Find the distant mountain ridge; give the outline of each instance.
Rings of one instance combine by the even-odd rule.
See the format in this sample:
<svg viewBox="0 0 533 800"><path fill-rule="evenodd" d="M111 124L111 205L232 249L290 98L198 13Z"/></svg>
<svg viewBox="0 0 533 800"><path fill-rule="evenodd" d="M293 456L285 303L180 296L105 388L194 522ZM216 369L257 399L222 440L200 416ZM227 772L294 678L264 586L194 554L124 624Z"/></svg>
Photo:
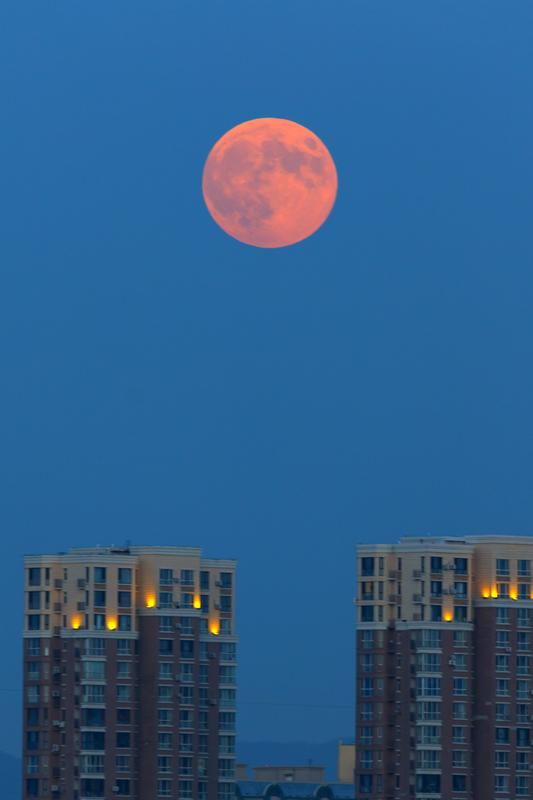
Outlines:
<svg viewBox="0 0 533 800"><path fill-rule="evenodd" d="M2 800L19 800L21 793L21 763L19 759L13 756L0 752L0 783Z"/></svg>

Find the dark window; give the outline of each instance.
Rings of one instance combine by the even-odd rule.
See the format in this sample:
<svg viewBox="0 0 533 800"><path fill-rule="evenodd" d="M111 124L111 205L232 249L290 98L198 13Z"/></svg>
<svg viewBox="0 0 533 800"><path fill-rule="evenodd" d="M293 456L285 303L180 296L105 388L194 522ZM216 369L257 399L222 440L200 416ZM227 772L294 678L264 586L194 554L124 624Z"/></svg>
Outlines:
<svg viewBox="0 0 533 800"><path fill-rule="evenodd" d="M430 567L432 572L437 573L441 572L442 570L442 557L440 557L432 556L430 560Z"/></svg>
<svg viewBox="0 0 533 800"><path fill-rule="evenodd" d="M375 559L372 557L363 557L361 560L361 572L362 576L367 577L374 576L374 563Z"/></svg>
<svg viewBox="0 0 533 800"><path fill-rule="evenodd" d="M39 630L40 628L40 616L38 615L29 615L28 618L28 626L29 630Z"/></svg>
<svg viewBox="0 0 533 800"><path fill-rule="evenodd" d="M187 586L194 586L194 571L187 569L182 569L180 575L180 581L182 585Z"/></svg>
<svg viewBox="0 0 533 800"><path fill-rule="evenodd" d="M180 654L181 658L190 659L194 658L194 641L190 640L180 640Z"/></svg>
<svg viewBox="0 0 533 800"><path fill-rule="evenodd" d="M418 774L416 777L416 791L420 793L431 793L440 794L441 788L441 776L436 774Z"/></svg>
<svg viewBox="0 0 533 800"><path fill-rule="evenodd" d="M94 579L95 583L106 583L106 567L94 567Z"/></svg>
<svg viewBox="0 0 533 800"><path fill-rule="evenodd" d="M131 631L131 615L118 615L118 627L120 631Z"/></svg>
<svg viewBox="0 0 533 800"><path fill-rule="evenodd" d="M458 622L467 622L467 606L455 606L454 611L454 620Z"/></svg>
<svg viewBox="0 0 533 800"><path fill-rule="evenodd" d="M35 750L39 749L39 731L28 731L26 738L26 745L28 750Z"/></svg>
<svg viewBox="0 0 533 800"><path fill-rule="evenodd" d="M98 751L105 751L105 732L97 732L83 731L81 734L81 750Z"/></svg>
<svg viewBox="0 0 533 800"><path fill-rule="evenodd" d="M118 591L118 608L131 608L131 592L127 591Z"/></svg>
<svg viewBox="0 0 533 800"><path fill-rule="evenodd" d="M169 639L159 639L159 653L162 655L171 655L173 651L173 640Z"/></svg>
<svg viewBox="0 0 533 800"><path fill-rule="evenodd" d="M130 781L126 779L118 779L114 781L114 784L117 788L116 792L114 789L114 794L120 796L125 796L130 795Z"/></svg>
<svg viewBox="0 0 533 800"><path fill-rule="evenodd" d="M468 560L465 558L454 558L454 569L456 574L465 575L468 573Z"/></svg>
<svg viewBox="0 0 533 800"><path fill-rule="evenodd" d="M226 612L231 612L232 606L232 600L231 595L222 595L220 598L220 607L221 611Z"/></svg>
<svg viewBox="0 0 533 800"><path fill-rule="evenodd" d="M372 793L373 789L373 775L363 775L365 774L359 776L359 792L363 794L368 794Z"/></svg>
<svg viewBox="0 0 533 800"><path fill-rule="evenodd" d="M105 607L106 603L106 592L102 590L96 590L94 593L94 607Z"/></svg>
<svg viewBox="0 0 533 800"><path fill-rule="evenodd" d="M28 582L30 586L40 586L41 582L41 568L29 568L28 573Z"/></svg>
<svg viewBox="0 0 533 800"><path fill-rule="evenodd" d="M201 571L200 574L200 589L203 590L209 590L210 581L209 578L209 572L207 571Z"/></svg>
<svg viewBox="0 0 533 800"><path fill-rule="evenodd" d="M453 791L466 791L466 775L452 775L452 787Z"/></svg>
<svg viewBox="0 0 533 800"><path fill-rule="evenodd" d="M374 622L374 606L361 606L361 622Z"/></svg>
<svg viewBox="0 0 533 800"><path fill-rule="evenodd" d="M26 779L26 794L30 797L39 797L40 792L39 789L39 780L34 778Z"/></svg>
<svg viewBox="0 0 533 800"><path fill-rule="evenodd" d="M442 595L442 582L440 581L431 581L430 584L430 591L432 596L435 597L441 597Z"/></svg>
<svg viewBox="0 0 533 800"><path fill-rule="evenodd" d="M209 612L209 596L204 594L202 595L201 596L201 611L205 613Z"/></svg>
<svg viewBox="0 0 533 800"><path fill-rule="evenodd" d="M117 732L116 737L116 744L117 748L129 748L131 740L131 734L128 732Z"/></svg>
<svg viewBox="0 0 533 800"><path fill-rule="evenodd" d="M132 570L129 568L118 568L118 583L122 585L131 585L132 579Z"/></svg>
<svg viewBox="0 0 533 800"><path fill-rule="evenodd" d="M495 729L495 736L496 742L501 743L509 743L509 728L497 727Z"/></svg>
<svg viewBox="0 0 533 800"><path fill-rule="evenodd" d="M116 713L117 723L122 724L131 724L131 709L124 709L118 708Z"/></svg>
<svg viewBox="0 0 533 800"><path fill-rule="evenodd" d="M28 708L26 717L27 725L30 726L37 726L39 723L39 708Z"/></svg>
<svg viewBox="0 0 533 800"><path fill-rule="evenodd" d="M232 573L230 572L221 572L220 575L220 582L222 587L225 588L231 588L232 586Z"/></svg>
<svg viewBox="0 0 533 800"><path fill-rule="evenodd" d="M88 727L105 727L105 709L97 708L84 708L82 711L82 725Z"/></svg>
<svg viewBox="0 0 533 800"><path fill-rule="evenodd" d="M516 739L518 747L529 747L530 743L530 729L526 728L517 728L516 733Z"/></svg>
<svg viewBox="0 0 533 800"><path fill-rule="evenodd" d="M431 605L430 610L431 608L431 613L430 617L431 621L438 621L436 622L442 621L442 607L439 605Z"/></svg>
<svg viewBox="0 0 533 800"><path fill-rule="evenodd" d="M173 569L161 568L159 571L159 578L160 584L164 585L168 585L173 583Z"/></svg>
<svg viewBox="0 0 533 800"><path fill-rule="evenodd" d="M36 591L30 591L28 594L28 608L31 610L40 610L40 592Z"/></svg>
<svg viewBox="0 0 533 800"><path fill-rule="evenodd" d="M81 780L81 796L89 798L102 798L106 797L104 793L105 783L104 779L96 778L85 778Z"/></svg>

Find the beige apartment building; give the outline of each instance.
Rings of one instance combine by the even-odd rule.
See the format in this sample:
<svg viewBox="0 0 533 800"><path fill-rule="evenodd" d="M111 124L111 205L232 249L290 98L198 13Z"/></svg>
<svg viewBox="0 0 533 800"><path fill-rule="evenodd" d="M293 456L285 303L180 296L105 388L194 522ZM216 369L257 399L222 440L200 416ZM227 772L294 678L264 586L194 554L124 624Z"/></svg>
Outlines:
<svg viewBox="0 0 533 800"><path fill-rule="evenodd" d="M507 536L475 536L464 538L403 538L395 545L361 545L357 554L357 622L356 797L374 800L518 800L533 797L531 738L533 706L533 683L531 678L533 593L532 588L533 537Z"/></svg>
<svg viewBox="0 0 533 800"><path fill-rule="evenodd" d="M52 555L34 555L25 557L24 678L24 800L86 800L118 798L133 800L233 800L235 793L235 736L236 640L234 624L235 561L205 559L199 549L172 547L96 547Z"/></svg>

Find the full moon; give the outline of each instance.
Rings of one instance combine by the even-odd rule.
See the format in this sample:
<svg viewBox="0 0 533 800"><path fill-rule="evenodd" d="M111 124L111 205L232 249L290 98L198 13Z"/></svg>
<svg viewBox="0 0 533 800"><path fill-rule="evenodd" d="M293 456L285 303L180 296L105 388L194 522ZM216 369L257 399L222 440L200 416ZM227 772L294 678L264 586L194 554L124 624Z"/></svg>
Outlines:
<svg viewBox="0 0 533 800"><path fill-rule="evenodd" d="M335 202L338 181L334 162L325 144L310 130L292 121L275 118L259 118L242 123L231 129L218 140L208 155L203 172L203 196L209 212L218 225L231 236L244 243L263 248L278 248L294 244L312 235L327 219Z"/></svg>

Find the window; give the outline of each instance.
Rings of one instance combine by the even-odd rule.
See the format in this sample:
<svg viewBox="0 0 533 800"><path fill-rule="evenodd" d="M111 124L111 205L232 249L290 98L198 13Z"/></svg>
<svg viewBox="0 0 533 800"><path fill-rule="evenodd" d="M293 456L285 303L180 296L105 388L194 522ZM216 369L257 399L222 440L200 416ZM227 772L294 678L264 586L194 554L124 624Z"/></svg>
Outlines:
<svg viewBox="0 0 533 800"><path fill-rule="evenodd" d="M530 637L530 633L523 631L517 631L517 651L525 651L529 652L531 648Z"/></svg>
<svg viewBox="0 0 533 800"><path fill-rule="evenodd" d="M452 705L452 718L458 720L462 720L467 718L467 704L464 702L453 702Z"/></svg>
<svg viewBox="0 0 533 800"><path fill-rule="evenodd" d="M441 703L439 702L429 701L431 702L421 702L417 703L417 714L419 719L423 721L437 721L441 720Z"/></svg>
<svg viewBox="0 0 533 800"><path fill-rule="evenodd" d="M530 797L529 788L529 778L525 776L516 776L515 781L515 795L520 796Z"/></svg>
<svg viewBox="0 0 533 800"><path fill-rule="evenodd" d="M372 557L362 557L361 560L361 575L365 577L374 577L374 565L375 559Z"/></svg>
<svg viewBox="0 0 533 800"><path fill-rule="evenodd" d="M87 751L105 751L105 732L87 731L83 731L81 734L81 749Z"/></svg>
<svg viewBox="0 0 533 800"><path fill-rule="evenodd" d="M509 624L509 609L504 607L496 607L496 624Z"/></svg>
<svg viewBox="0 0 533 800"><path fill-rule="evenodd" d="M159 651L160 655L164 655L167 656L172 655L173 651L173 639L159 639Z"/></svg>
<svg viewBox="0 0 533 800"><path fill-rule="evenodd" d="M131 631L131 615L118 614L118 629L121 631Z"/></svg>
<svg viewBox="0 0 533 800"><path fill-rule="evenodd" d="M467 691L468 683L466 678L453 678L453 695L466 695Z"/></svg>
<svg viewBox="0 0 533 800"><path fill-rule="evenodd" d="M41 568L28 568L28 584L31 586L41 586Z"/></svg>
<svg viewBox="0 0 533 800"><path fill-rule="evenodd" d="M516 771L522 771L524 770L529 771L530 767L529 756L529 752L516 752Z"/></svg>
<svg viewBox="0 0 533 800"><path fill-rule="evenodd" d="M438 622L442 621L442 607L439 605L430 605L430 619L434 622Z"/></svg>
<svg viewBox="0 0 533 800"><path fill-rule="evenodd" d="M466 631L461 630L459 631L453 631L453 642L455 647L467 647L467 638Z"/></svg>
<svg viewBox="0 0 533 800"><path fill-rule="evenodd" d="M232 599L231 595L222 595L220 598L220 608L222 612L226 613L230 613L232 609Z"/></svg>
<svg viewBox="0 0 533 800"><path fill-rule="evenodd" d="M517 679L516 684L516 693L517 699L529 699L530 684L528 680L521 679Z"/></svg>
<svg viewBox="0 0 533 800"><path fill-rule="evenodd" d="M172 711L169 709L158 709L158 726L172 726Z"/></svg>
<svg viewBox="0 0 533 800"><path fill-rule="evenodd" d="M95 630L105 630L106 626L106 619L105 614L94 614L93 619L93 625Z"/></svg>
<svg viewBox="0 0 533 800"><path fill-rule="evenodd" d="M467 606L455 606L454 611L454 621L459 622L467 622Z"/></svg>
<svg viewBox="0 0 533 800"><path fill-rule="evenodd" d="M531 560L517 560L517 573L518 577L531 577Z"/></svg>
<svg viewBox="0 0 533 800"><path fill-rule="evenodd" d="M166 780L157 780L157 791L158 797L172 797L172 781L164 779Z"/></svg>
<svg viewBox="0 0 533 800"><path fill-rule="evenodd" d="M94 582L100 584L106 583L106 567L94 567Z"/></svg>
<svg viewBox="0 0 533 800"><path fill-rule="evenodd" d="M455 671L465 671L467 668L467 658L466 654L461 654L459 653L454 655L455 661Z"/></svg>
<svg viewBox="0 0 533 800"><path fill-rule="evenodd" d="M468 575L468 561L466 558L458 557L454 558L454 568L455 574L462 575Z"/></svg>
<svg viewBox="0 0 533 800"><path fill-rule="evenodd" d="M517 675L529 675L530 671L530 660L529 656L522 655L518 655L516 658Z"/></svg>
<svg viewBox="0 0 533 800"><path fill-rule="evenodd" d="M430 629L426 629L419 632L419 636L418 641L420 647L428 649L441 649L441 631L437 630Z"/></svg>
<svg viewBox="0 0 533 800"><path fill-rule="evenodd" d="M122 656L125 655L131 655L132 651L132 641L129 639L117 639L117 654Z"/></svg>
<svg viewBox="0 0 533 800"><path fill-rule="evenodd" d="M416 679L416 688L418 696L441 696L441 678L430 678L420 677Z"/></svg>
<svg viewBox="0 0 533 800"><path fill-rule="evenodd" d="M497 583L497 593L500 598L509 598L509 584L507 583Z"/></svg>
<svg viewBox="0 0 533 800"><path fill-rule="evenodd" d="M442 671L441 662L441 655L438 653L419 653L417 657L417 668L419 672L433 672L438 673Z"/></svg>
<svg viewBox="0 0 533 800"><path fill-rule="evenodd" d="M193 727L193 715L192 711L188 710L180 710L179 715L179 724L182 729L189 729ZM199 716L200 727L201 725L201 713ZM207 719L206 721L206 729L207 727Z"/></svg>
<svg viewBox="0 0 533 800"><path fill-rule="evenodd" d="M529 600L531 596L531 583L518 583L518 599L523 600Z"/></svg>
<svg viewBox="0 0 533 800"><path fill-rule="evenodd" d="M466 775L452 775L452 791L459 791L463 792L466 791Z"/></svg>
<svg viewBox="0 0 533 800"><path fill-rule="evenodd" d="M105 685L94 685L86 684L82 686L82 701L85 705L87 703L104 704L105 702Z"/></svg>
<svg viewBox="0 0 533 800"><path fill-rule="evenodd" d="M497 577L509 577L509 559L496 559L496 571Z"/></svg>
<svg viewBox="0 0 533 800"><path fill-rule="evenodd" d="M172 702L172 687L170 686L162 685L158 687L158 702Z"/></svg>
<svg viewBox="0 0 533 800"><path fill-rule="evenodd" d="M28 594L28 609L33 610L40 610L40 601L41 593L38 591L29 591Z"/></svg>
<svg viewBox="0 0 533 800"><path fill-rule="evenodd" d="M194 659L194 640L180 640L180 657L184 659Z"/></svg>
<svg viewBox="0 0 533 800"><path fill-rule="evenodd" d="M28 629L33 631L40 630L40 615L36 614L37 615L28 615Z"/></svg>
<svg viewBox="0 0 533 800"><path fill-rule="evenodd" d="M461 598L466 598L468 593L468 585L466 582L456 581L454 583L454 593L456 597Z"/></svg>
<svg viewBox="0 0 533 800"><path fill-rule="evenodd" d="M40 656L41 652L41 640L37 638L38 639L32 638L27 640L28 644L28 655L33 657Z"/></svg>
<svg viewBox="0 0 533 800"><path fill-rule="evenodd" d="M159 571L159 581L160 585L171 585L173 582L173 570L166 568L161 568Z"/></svg>
<svg viewBox="0 0 533 800"><path fill-rule="evenodd" d="M510 740L509 735L509 728L505 727L495 727L495 739L497 743L504 744L508 744Z"/></svg>
<svg viewBox="0 0 533 800"><path fill-rule="evenodd" d="M193 705L193 686L181 686L179 691L180 703L183 705Z"/></svg>
<svg viewBox="0 0 533 800"><path fill-rule="evenodd" d="M172 630L173 619L169 616L163 616L159 618L159 632L171 632Z"/></svg>
<svg viewBox="0 0 533 800"><path fill-rule="evenodd" d="M180 581L182 585L187 586L194 586L194 571L189 569L182 569L180 575Z"/></svg>
<svg viewBox="0 0 533 800"><path fill-rule="evenodd" d="M188 757L180 757L178 766L179 774L183 776L188 776L192 775L193 771L192 766L192 758Z"/></svg>
<svg viewBox="0 0 533 800"><path fill-rule="evenodd" d="M453 750L452 753L452 767L457 768L465 768L467 764L466 763L466 751L462 750Z"/></svg>
<svg viewBox="0 0 533 800"><path fill-rule="evenodd" d="M530 728L517 728L516 733L516 739L517 747L530 747Z"/></svg>
<svg viewBox="0 0 533 800"><path fill-rule="evenodd" d="M369 794L373 793L373 777L371 774L365 775L364 774L359 776L359 794Z"/></svg>
<svg viewBox="0 0 533 800"><path fill-rule="evenodd" d="M131 733L127 732L120 731L116 733L116 748L129 748L131 745Z"/></svg>
<svg viewBox="0 0 533 800"><path fill-rule="evenodd" d="M509 656L497 654L495 657L495 668L496 672L509 672Z"/></svg>
<svg viewBox="0 0 533 800"><path fill-rule="evenodd" d="M502 679L498 678L496 681L496 695L499 697L504 697L509 696L509 679Z"/></svg>
<svg viewBox="0 0 533 800"><path fill-rule="evenodd" d="M117 662L117 678L121 679L126 678L131 678L131 662L119 661L121 662Z"/></svg>
<svg viewBox="0 0 533 800"><path fill-rule="evenodd" d="M159 679L166 680L172 679L172 664L169 662L160 662L159 667Z"/></svg>
<svg viewBox="0 0 533 800"><path fill-rule="evenodd" d="M131 710L124 708L118 708L116 711L116 720L118 724L131 724Z"/></svg>
<svg viewBox="0 0 533 800"><path fill-rule="evenodd" d="M131 591L118 591L118 608L131 608Z"/></svg>
<svg viewBox="0 0 533 800"><path fill-rule="evenodd" d="M219 712L219 731L235 731L235 713L231 712Z"/></svg>
<svg viewBox="0 0 533 800"><path fill-rule="evenodd" d="M494 788L495 792L508 793L509 789L509 777L506 775L495 775L494 780Z"/></svg>
<svg viewBox="0 0 533 800"><path fill-rule="evenodd" d="M82 708L82 727L105 727L105 708Z"/></svg>
<svg viewBox="0 0 533 800"><path fill-rule="evenodd" d="M132 581L132 570L129 568L118 568L118 583L121 585L131 585Z"/></svg>
<svg viewBox="0 0 533 800"><path fill-rule="evenodd" d="M94 593L94 607L106 607L106 591L100 590L96 590Z"/></svg>
<svg viewBox="0 0 533 800"><path fill-rule="evenodd" d="M529 627L531 620L530 608L517 608L517 623L518 627Z"/></svg>
<svg viewBox="0 0 533 800"><path fill-rule="evenodd" d="M106 662L102 661L89 661L82 661L82 677L86 680L99 680L104 681L106 678L106 671L105 673Z"/></svg>
<svg viewBox="0 0 533 800"><path fill-rule="evenodd" d="M509 766L509 755L508 751L495 751L494 755L495 757L494 765L496 769L507 769Z"/></svg>
<svg viewBox="0 0 533 800"><path fill-rule="evenodd" d="M497 721L501 721L505 722L509 721L510 717L510 705L507 703L495 703L495 716Z"/></svg>
<svg viewBox="0 0 533 800"><path fill-rule="evenodd" d="M432 597L437 598L442 598L442 581L431 580L430 585L430 593Z"/></svg>
<svg viewBox="0 0 533 800"><path fill-rule="evenodd" d="M361 607L361 622L365 623L366 622L374 622L374 607L366 605Z"/></svg>
<svg viewBox="0 0 533 800"><path fill-rule="evenodd" d="M116 692L117 700L123 701L127 701L131 700L131 685L124 685L116 684Z"/></svg>
<svg viewBox="0 0 533 800"><path fill-rule="evenodd" d="M442 572L442 557L432 556L430 559L430 568L432 573L438 573Z"/></svg>
<svg viewBox="0 0 533 800"><path fill-rule="evenodd" d="M172 771L172 761L170 757L166 756L159 756L157 760L158 764L158 773L167 773Z"/></svg>
<svg viewBox="0 0 533 800"><path fill-rule="evenodd" d="M159 592L159 600L158 604L159 608L173 608L173 596L172 592Z"/></svg>
<svg viewBox="0 0 533 800"><path fill-rule="evenodd" d="M452 742L455 744L462 744L466 743L466 728L461 726L452 726Z"/></svg>
<svg viewBox="0 0 533 800"><path fill-rule="evenodd" d="M505 648L509 647L510 643L510 635L509 631L505 630L496 630L496 647L501 647Z"/></svg>
<svg viewBox="0 0 533 800"><path fill-rule="evenodd" d="M99 638L90 638L83 641L84 642L83 652L85 656L105 656L105 639Z"/></svg>
<svg viewBox="0 0 533 800"><path fill-rule="evenodd" d="M200 574L200 589L203 590L209 590L210 584L210 576L208 571L201 571Z"/></svg>
<svg viewBox="0 0 533 800"><path fill-rule="evenodd" d="M361 695L364 697L369 697L373 696L374 692L374 682L373 678L363 678L361 681Z"/></svg>
<svg viewBox="0 0 533 800"><path fill-rule="evenodd" d="M158 733L158 750L170 750L172 747L172 733Z"/></svg>

